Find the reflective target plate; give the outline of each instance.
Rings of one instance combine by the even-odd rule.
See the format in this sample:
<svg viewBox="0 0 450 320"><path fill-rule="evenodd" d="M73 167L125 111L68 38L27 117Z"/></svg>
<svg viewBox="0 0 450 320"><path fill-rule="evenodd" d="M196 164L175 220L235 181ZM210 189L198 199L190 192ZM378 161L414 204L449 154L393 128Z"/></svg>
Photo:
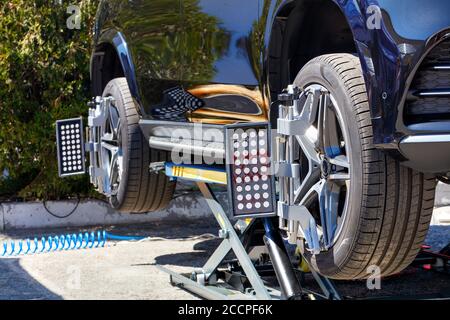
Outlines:
<svg viewBox="0 0 450 320"><path fill-rule="evenodd" d="M226 128L227 146L227 166L229 193L230 198L232 202L233 216L239 217L272 216L275 211L275 188L274 177L272 170L270 147L271 142L269 128L267 124L253 124L248 126L230 126Z"/></svg>
<svg viewBox="0 0 450 320"><path fill-rule="evenodd" d="M85 161L85 155L83 131L83 123L82 118L77 118L75 119L60 120L56 122L57 150L59 174L62 177L84 174L86 172Z"/></svg>

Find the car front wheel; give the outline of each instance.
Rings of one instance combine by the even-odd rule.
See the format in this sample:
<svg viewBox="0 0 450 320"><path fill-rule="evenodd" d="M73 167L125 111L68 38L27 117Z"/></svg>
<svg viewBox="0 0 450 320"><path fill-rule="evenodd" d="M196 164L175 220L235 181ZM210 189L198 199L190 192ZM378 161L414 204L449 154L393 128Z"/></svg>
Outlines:
<svg viewBox="0 0 450 320"><path fill-rule="evenodd" d="M300 248L312 268L327 277L335 279L361 279L370 277L372 270L379 270L383 276L398 273L410 264L419 252L428 230L433 209L436 181L433 176L421 173L403 166L396 160L373 146L373 132L367 93L359 59L351 54L332 54L318 57L307 63L299 73L294 83L298 87L308 91L314 90L328 97L327 103L322 103L315 114L311 115L312 123L307 135L297 138L301 142L299 159L303 164L312 163L308 158L313 158L317 168L316 173L311 175L309 183L304 183L296 193L297 204L306 206L316 221L321 247L320 253L310 251L304 241L300 243Z"/></svg>

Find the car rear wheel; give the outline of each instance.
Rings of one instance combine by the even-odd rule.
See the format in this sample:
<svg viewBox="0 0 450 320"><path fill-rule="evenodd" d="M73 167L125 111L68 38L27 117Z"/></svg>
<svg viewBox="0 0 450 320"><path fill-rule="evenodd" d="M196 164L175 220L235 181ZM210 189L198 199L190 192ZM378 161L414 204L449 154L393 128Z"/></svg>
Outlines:
<svg viewBox="0 0 450 320"><path fill-rule="evenodd" d="M155 173L150 172L150 164L156 162L163 162L169 160L167 152L152 150L141 132L139 124L140 117L129 89L128 84L125 78L117 78L109 82L103 91L103 97L113 97L112 101L108 111L105 123L101 128L100 136L102 145L99 162L107 176L103 183L103 190L108 190L107 195L113 208L119 211L129 213L143 213L157 211L165 208L171 200L175 189L175 184L163 172Z"/></svg>
<svg viewBox="0 0 450 320"><path fill-rule="evenodd" d="M418 172L403 166L396 160L373 146L373 132L366 88L358 58L349 54L332 54L318 57L307 63L297 76L294 84L304 90L317 90L328 96L329 100L310 118L314 121L307 135L300 138L300 162L307 163L308 157L313 157L318 171L310 176L310 183L304 183L297 193L298 203L306 206L316 221L321 237L321 249L319 253L308 250L308 244L302 240L299 247L312 268L327 277L335 279L360 279L369 277L374 266L385 276L400 272L413 261L420 249L428 230L433 209L436 180L433 176Z"/></svg>

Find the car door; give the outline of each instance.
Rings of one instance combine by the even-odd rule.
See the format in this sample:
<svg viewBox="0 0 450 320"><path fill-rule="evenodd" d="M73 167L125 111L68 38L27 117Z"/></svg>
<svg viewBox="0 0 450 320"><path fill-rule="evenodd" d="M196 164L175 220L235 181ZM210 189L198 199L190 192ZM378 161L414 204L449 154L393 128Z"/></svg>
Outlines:
<svg viewBox="0 0 450 320"><path fill-rule="evenodd" d="M203 100L202 108L192 111L188 117L190 121L227 124L239 121L252 121L265 120L267 116L267 105L261 94L261 55L262 40L259 31L258 19L260 5L259 0L182 0L182 17L184 32L182 47L183 62L182 79L184 88L195 96Z"/></svg>
<svg viewBox="0 0 450 320"><path fill-rule="evenodd" d="M174 90L180 85L182 68L180 46L182 34L181 13L181 0L130 0L122 2L120 21L129 47L132 53L135 67L137 80L143 105L148 115L156 119L164 118L163 112L169 107L170 102L167 97L167 92Z"/></svg>

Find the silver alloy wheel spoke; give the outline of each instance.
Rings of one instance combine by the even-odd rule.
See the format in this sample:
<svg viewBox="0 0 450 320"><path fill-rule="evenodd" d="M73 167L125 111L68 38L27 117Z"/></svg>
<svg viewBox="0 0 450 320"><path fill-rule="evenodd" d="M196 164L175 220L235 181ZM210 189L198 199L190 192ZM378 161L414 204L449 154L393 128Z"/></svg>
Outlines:
<svg viewBox="0 0 450 320"><path fill-rule="evenodd" d="M118 131L120 121L120 117L118 113L116 108L112 106L110 106L109 115L110 115L109 120L110 124L110 128L113 130L114 134L117 134L117 129Z"/></svg>
<svg viewBox="0 0 450 320"><path fill-rule="evenodd" d="M103 138L101 139L102 141L101 143L103 148L104 148L111 152L116 152L117 150L115 149L118 149L117 142L114 140L113 139L111 134L105 134Z"/></svg>
<svg viewBox="0 0 450 320"><path fill-rule="evenodd" d="M335 101L328 91L323 86L313 85L305 90L308 95L305 100L305 104L300 117L311 125L312 132L317 132L317 140L312 141L310 135L298 135L296 139L307 161L309 170L306 176L302 177L301 184L295 191L295 203L306 206L311 206L312 201L318 201L319 216L315 216L321 221L317 231L322 235L322 247L327 250L332 247L345 219L345 210L346 210L351 177L350 172L351 167L346 139L342 130L343 120L336 108ZM342 192L345 192L345 205L341 208Z"/></svg>
<svg viewBox="0 0 450 320"><path fill-rule="evenodd" d="M324 154L329 158L333 158L340 155L340 147L338 139L337 119L332 104L328 104L324 106L324 111L323 128L323 132Z"/></svg>
<svg viewBox="0 0 450 320"><path fill-rule="evenodd" d="M121 143L121 123L118 111L112 103L106 111L107 115L104 126L102 128L101 136L102 158L103 168L106 175L104 183L109 185L104 186L104 190L108 190L109 195L116 195L117 193L122 171L123 162Z"/></svg>
<svg viewBox="0 0 450 320"><path fill-rule="evenodd" d="M342 155L329 159L330 164L335 165L342 168L349 169L350 167L350 165L348 159L345 155Z"/></svg>
<svg viewBox="0 0 450 320"><path fill-rule="evenodd" d="M297 139L303 151L306 155L308 162L309 171L302 181L301 185L295 190L294 195L295 193L294 203L297 203L305 197L307 193L314 185L320 178L320 160L317 155L314 151L314 147L308 139L304 137L297 136Z"/></svg>
<svg viewBox="0 0 450 320"><path fill-rule="evenodd" d="M325 181L322 186L322 188L319 197L320 209L321 221L324 239L324 243L326 248L330 248L337 227L338 213L339 200L340 188L337 184L327 181Z"/></svg>
<svg viewBox="0 0 450 320"><path fill-rule="evenodd" d="M327 160L332 166L331 172L328 177L329 181L338 180L342 180L343 181L350 180L350 174L347 172L350 166L348 159L345 155L342 155L341 144L339 140L339 136L337 118L334 108L333 104L326 106L323 127L324 125L324 141L325 155L327 158Z"/></svg>
<svg viewBox="0 0 450 320"><path fill-rule="evenodd" d="M318 115L318 138L316 144L316 148L323 154L325 154L325 149L323 137L324 135L324 129L325 109L326 109L329 102L329 98L328 93L322 93L320 96L319 102Z"/></svg>
<svg viewBox="0 0 450 320"><path fill-rule="evenodd" d="M324 246L326 248L330 247L337 229L338 219L338 214L339 198L341 187L334 183L330 182L325 179L322 179L310 188L300 203L300 205L307 205L314 196L319 201L320 217L321 222Z"/></svg>
<svg viewBox="0 0 450 320"><path fill-rule="evenodd" d="M307 136L301 135L296 136L296 137L301 149L307 158L309 171L299 187L294 191L295 197L294 202L297 203L305 197L307 193L314 185L320 177L320 158L316 150L316 145ZM309 125L313 126L320 108L321 98L322 94L320 90L312 90L306 92L307 96L306 97L305 106L301 113L301 118L306 120Z"/></svg>
<svg viewBox="0 0 450 320"><path fill-rule="evenodd" d="M117 184L116 186L119 176L119 171L117 167L118 165L118 152L116 152L112 157L110 167L110 181L112 193L115 194L117 193Z"/></svg>
<svg viewBox="0 0 450 320"><path fill-rule="evenodd" d="M304 106L304 108L301 113L301 118L304 120L311 126L313 125L317 117L317 113L319 109L321 94L320 90L313 90L311 91L306 93L306 100Z"/></svg>

